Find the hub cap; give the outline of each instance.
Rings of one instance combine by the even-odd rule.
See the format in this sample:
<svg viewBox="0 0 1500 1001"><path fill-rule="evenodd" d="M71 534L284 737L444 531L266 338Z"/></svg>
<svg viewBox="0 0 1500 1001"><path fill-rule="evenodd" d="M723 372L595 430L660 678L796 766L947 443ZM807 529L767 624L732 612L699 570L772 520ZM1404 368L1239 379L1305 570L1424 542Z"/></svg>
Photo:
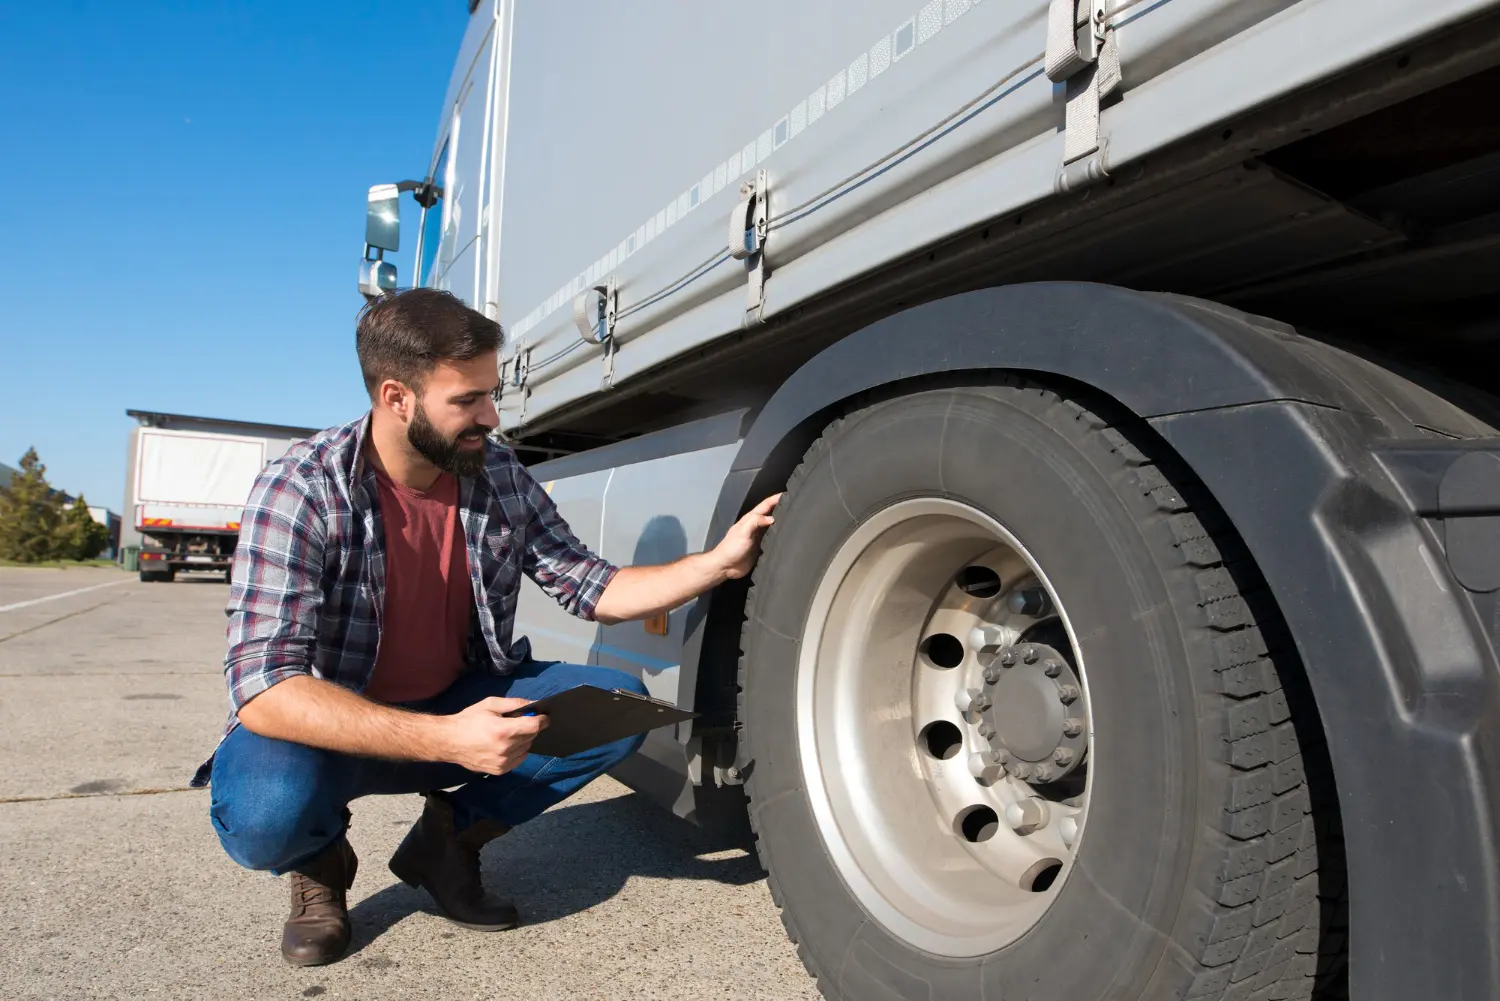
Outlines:
<svg viewBox="0 0 1500 1001"><path fill-rule="evenodd" d="M1065 614L1041 569L1005 527L972 507L941 498L894 504L860 525L839 550L815 592L797 664L797 724L803 777L821 836L843 879L869 913L896 937L937 956L972 957L1000 949L1030 928L1055 898L1081 840L1087 801L1090 718L1084 673Z"/></svg>

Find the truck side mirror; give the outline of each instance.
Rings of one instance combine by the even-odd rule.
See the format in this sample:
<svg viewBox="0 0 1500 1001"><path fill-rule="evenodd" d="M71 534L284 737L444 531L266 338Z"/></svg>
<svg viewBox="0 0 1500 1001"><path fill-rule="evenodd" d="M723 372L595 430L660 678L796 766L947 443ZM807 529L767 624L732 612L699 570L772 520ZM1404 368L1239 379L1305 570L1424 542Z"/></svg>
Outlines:
<svg viewBox="0 0 1500 1001"><path fill-rule="evenodd" d="M399 189L397 184L381 184L370 187L368 194L366 233L365 241L368 247L393 252L399 250L400 223L399 212Z"/></svg>
<svg viewBox="0 0 1500 1001"><path fill-rule="evenodd" d="M360 262L358 286L361 294L372 299L394 290L397 284L397 270L394 264L383 260L384 252L399 250L400 221L399 216L399 201L400 187L396 184L373 185L368 191L365 248L364 259Z"/></svg>

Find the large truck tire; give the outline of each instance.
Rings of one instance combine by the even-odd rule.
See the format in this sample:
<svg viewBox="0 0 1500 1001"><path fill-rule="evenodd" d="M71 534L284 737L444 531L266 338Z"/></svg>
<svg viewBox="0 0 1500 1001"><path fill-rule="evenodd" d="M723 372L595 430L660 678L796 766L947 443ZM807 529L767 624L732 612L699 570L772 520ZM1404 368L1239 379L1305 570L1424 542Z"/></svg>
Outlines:
<svg viewBox="0 0 1500 1001"><path fill-rule="evenodd" d="M932 389L869 406L829 425L792 477L756 570L741 644L741 758L761 860L788 933L823 994L832 1001L879 999L1299 999L1335 993L1344 975L1341 906L1343 888L1341 846L1320 729L1296 659L1252 562L1211 500L1143 423L1104 400L1069 396L1016 378L1001 385Z"/></svg>

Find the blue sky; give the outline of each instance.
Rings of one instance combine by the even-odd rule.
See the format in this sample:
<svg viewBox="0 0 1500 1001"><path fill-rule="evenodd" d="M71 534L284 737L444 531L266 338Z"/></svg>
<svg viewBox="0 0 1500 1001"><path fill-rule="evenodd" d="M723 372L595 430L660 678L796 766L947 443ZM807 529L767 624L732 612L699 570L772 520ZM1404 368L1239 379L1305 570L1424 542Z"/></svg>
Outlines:
<svg viewBox="0 0 1500 1001"><path fill-rule="evenodd" d="M7 186L0 217L0 272L6 275L0 306L0 461L14 466L28 445L37 447L54 485L120 511L131 408L317 427L343 422L367 406L353 351L353 316L362 301L354 288L368 185L423 175L447 82L468 16L463 0L321 0L314 2L99 0L0 1L0 173ZM404 198L403 235L415 234L415 204ZM403 283L412 275L405 252L398 257Z"/></svg>

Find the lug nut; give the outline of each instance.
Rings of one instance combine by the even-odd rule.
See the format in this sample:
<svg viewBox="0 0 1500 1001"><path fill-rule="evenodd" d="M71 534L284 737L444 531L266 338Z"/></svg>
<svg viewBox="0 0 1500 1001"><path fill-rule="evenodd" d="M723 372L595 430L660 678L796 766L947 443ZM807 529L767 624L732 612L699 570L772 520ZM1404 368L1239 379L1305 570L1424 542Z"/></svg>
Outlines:
<svg viewBox="0 0 1500 1001"><path fill-rule="evenodd" d="M982 651L988 648L995 651L1008 647L1016 642L1020 635L1015 629L1001 625L988 624L972 628L969 635L970 646L977 651Z"/></svg>
<svg viewBox="0 0 1500 1001"><path fill-rule="evenodd" d="M1016 662L1016 654L1014 649L1006 649L999 655L999 663L1002 667L1009 668L1014 666Z"/></svg>
<svg viewBox="0 0 1500 1001"><path fill-rule="evenodd" d="M1071 684L1065 684L1058 687L1058 697L1063 704L1070 704L1076 701L1081 695L1080 689L1076 686Z"/></svg>
<svg viewBox="0 0 1500 1001"><path fill-rule="evenodd" d="M1007 606L1013 614L1022 615L1034 618L1044 617L1052 613L1052 603L1050 597L1042 587L1020 589L1010 595Z"/></svg>
<svg viewBox="0 0 1500 1001"><path fill-rule="evenodd" d="M1046 824L1048 815L1047 807L1044 801L1036 797L1028 797L1008 805L1005 810L1005 820L1018 834L1027 835Z"/></svg>
<svg viewBox="0 0 1500 1001"><path fill-rule="evenodd" d="M1054 777L1054 772L1050 765L1044 764L1039 764L1034 767L1032 777L1034 781L1043 783L1051 781Z"/></svg>
<svg viewBox="0 0 1500 1001"><path fill-rule="evenodd" d="M1035 646L1029 644L1022 648L1022 659L1025 664L1035 664L1039 658L1039 653Z"/></svg>
<svg viewBox="0 0 1500 1001"><path fill-rule="evenodd" d="M1082 731L1083 724L1081 719L1073 717L1068 717L1063 722L1063 731L1066 736L1071 737L1078 737Z"/></svg>
<svg viewBox="0 0 1500 1001"><path fill-rule="evenodd" d="M1064 843L1071 847L1077 838L1078 826L1076 818L1068 816L1061 819L1058 824L1058 831Z"/></svg>
<svg viewBox="0 0 1500 1001"><path fill-rule="evenodd" d="M987 783L993 781L1000 776L1004 769L998 760L991 754L983 752L975 752L969 756L968 767L971 774L976 780Z"/></svg>
<svg viewBox="0 0 1500 1001"><path fill-rule="evenodd" d="M995 733L995 729L988 719L982 717L977 725L977 732L983 738L987 739Z"/></svg>
<svg viewBox="0 0 1500 1001"><path fill-rule="evenodd" d="M1003 669L994 663L984 668L983 673L984 681L988 684L994 684L998 682L1003 673Z"/></svg>
<svg viewBox="0 0 1500 1001"><path fill-rule="evenodd" d="M1025 762L1012 762L1006 767L1011 775L1018 779L1025 780L1029 779L1031 774L1031 766Z"/></svg>
<svg viewBox="0 0 1500 1001"><path fill-rule="evenodd" d="M1000 747L993 750L992 754L995 760L1002 765L1006 765L1011 759L1010 752L1005 747Z"/></svg>
<svg viewBox="0 0 1500 1001"><path fill-rule="evenodd" d="M1062 668L1062 663L1054 658L1049 658L1043 662L1043 671L1047 677L1056 678L1061 674Z"/></svg>
<svg viewBox="0 0 1500 1001"><path fill-rule="evenodd" d="M1072 764L1076 757L1075 753L1071 748L1060 747L1053 753L1053 759L1056 764L1062 767L1066 767Z"/></svg>
<svg viewBox="0 0 1500 1001"><path fill-rule="evenodd" d="M959 712L966 714L976 709L976 699L982 695L978 688L964 688L955 693L955 705Z"/></svg>

